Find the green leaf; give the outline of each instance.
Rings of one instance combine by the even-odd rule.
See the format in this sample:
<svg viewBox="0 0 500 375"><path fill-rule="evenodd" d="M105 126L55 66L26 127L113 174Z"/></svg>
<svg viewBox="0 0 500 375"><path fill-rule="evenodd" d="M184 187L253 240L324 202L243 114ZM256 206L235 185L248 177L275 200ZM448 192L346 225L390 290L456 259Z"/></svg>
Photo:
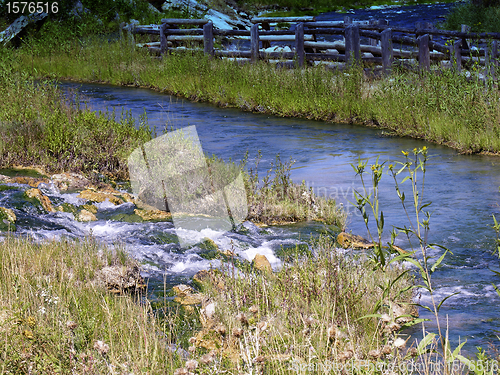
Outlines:
<svg viewBox="0 0 500 375"><path fill-rule="evenodd" d="M410 180L410 176L406 176L401 182L401 184L408 180L409 178Z"/></svg>
<svg viewBox="0 0 500 375"><path fill-rule="evenodd" d="M454 361L457 357L458 356L461 349L467 341L467 340L456 347L452 354L448 359L447 362L449 363Z"/></svg>
<svg viewBox="0 0 500 375"><path fill-rule="evenodd" d="M448 251L446 250L438 260L432 265L431 269L431 273L433 273L435 270L443 260L445 257Z"/></svg>
<svg viewBox="0 0 500 375"><path fill-rule="evenodd" d="M459 294L459 292L454 292L456 293L453 293L449 295L442 300L441 301L438 305L437 308L438 313L439 311L441 306L446 300L455 295Z"/></svg>
<svg viewBox="0 0 500 375"><path fill-rule="evenodd" d="M357 321L362 319L369 318L381 318L381 314L368 314L370 315L366 315L361 317L355 320L357 320Z"/></svg>
<svg viewBox="0 0 500 375"><path fill-rule="evenodd" d="M426 348L430 345L436 336L436 334L434 333L428 333L419 343L417 347L417 355L419 356L424 354L427 350Z"/></svg>

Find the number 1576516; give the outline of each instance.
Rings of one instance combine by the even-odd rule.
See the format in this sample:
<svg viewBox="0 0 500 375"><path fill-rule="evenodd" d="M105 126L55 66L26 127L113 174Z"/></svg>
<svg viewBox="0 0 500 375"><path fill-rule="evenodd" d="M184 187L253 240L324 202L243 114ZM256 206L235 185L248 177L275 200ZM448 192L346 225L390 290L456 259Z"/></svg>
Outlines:
<svg viewBox="0 0 500 375"><path fill-rule="evenodd" d="M57 13L59 9L58 6L58 2L7 2L7 12L16 14L18 13L22 14L31 13L29 14L38 13Z"/></svg>

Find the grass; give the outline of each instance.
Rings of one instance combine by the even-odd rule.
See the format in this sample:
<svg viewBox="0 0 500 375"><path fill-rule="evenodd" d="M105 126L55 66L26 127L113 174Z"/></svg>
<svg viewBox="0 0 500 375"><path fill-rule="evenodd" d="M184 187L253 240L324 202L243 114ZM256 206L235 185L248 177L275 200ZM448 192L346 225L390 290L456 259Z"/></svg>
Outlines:
<svg viewBox="0 0 500 375"><path fill-rule="evenodd" d="M395 315L391 307L411 302L412 295L411 291L399 295L395 293L382 296L382 290L377 285L396 279L394 290L401 290L413 284L413 278L400 267L396 265L386 272L372 270L373 264L362 254L352 256L341 253L327 237L322 237L313 244L315 255L301 255L298 251L281 270L272 274L252 268L236 270L229 262L221 270L212 273L212 281L204 284L204 289L215 309L204 321L204 329L189 341L194 345L190 350L200 362L200 372L214 373L219 369L229 369L236 372L280 374L307 373L293 368L321 368L322 364L347 362L363 359L376 360L386 356L395 360L398 355L405 355L394 344L401 321L400 314ZM381 298L385 298L385 305L380 312L384 320L373 318L359 319L373 313L373 308ZM202 365L211 345L217 347L211 355L216 355L217 361ZM206 303L202 316L210 309Z"/></svg>
<svg viewBox="0 0 500 375"><path fill-rule="evenodd" d="M444 29L461 31L461 25L464 24L470 26L472 32L500 32L500 7L496 6L487 6L489 7L477 6L468 2L464 3L461 3L446 15L446 21L440 26Z"/></svg>
<svg viewBox="0 0 500 375"><path fill-rule="evenodd" d="M296 117L335 122L361 123L386 129L395 135L415 137L452 147L466 153L491 152L500 152L499 128L500 118L497 103L500 96L494 85L457 75L446 69L437 74L420 74L409 71L396 71L386 80L363 75L360 69L355 69L347 74L337 71L331 71L319 66L290 70L277 69L263 62L242 66L234 62L208 58L201 55L172 55L160 62L142 51L135 51L124 43L91 43L82 45L78 44L66 50L46 49L33 45L10 53L14 70L27 72L37 77L41 77L106 82L113 84L149 87L163 92L201 101L286 117Z"/></svg>
<svg viewBox="0 0 500 375"><path fill-rule="evenodd" d="M38 244L31 240L7 236L2 240L0 250L0 373L5 374L96 374L113 373L117 374L134 373L162 374L173 371L172 367L180 363L179 358L170 351L165 324L154 318L154 312L147 302L139 304L141 297L134 298L129 295L115 295L110 293L103 284L98 282L98 273L104 267L114 265L131 267L137 264L120 250L112 251L102 247L90 238L79 242L61 241Z"/></svg>

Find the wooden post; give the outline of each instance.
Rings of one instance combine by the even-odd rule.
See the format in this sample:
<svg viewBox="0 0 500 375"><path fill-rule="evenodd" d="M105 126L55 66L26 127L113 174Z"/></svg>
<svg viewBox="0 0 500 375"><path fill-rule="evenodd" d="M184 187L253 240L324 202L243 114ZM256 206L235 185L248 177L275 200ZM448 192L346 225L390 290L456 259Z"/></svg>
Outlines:
<svg viewBox="0 0 500 375"><path fill-rule="evenodd" d="M450 49L450 61L452 62L452 66L454 70L458 73L462 72L461 71L461 65L462 61L461 56L461 50L462 40L459 40L454 42Z"/></svg>
<svg viewBox="0 0 500 375"><path fill-rule="evenodd" d="M466 49L470 49L470 40L466 40L466 38L462 38L462 48ZM467 25L463 24L461 26L461 32L463 32L467 33L471 31L471 27Z"/></svg>
<svg viewBox="0 0 500 375"><path fill-rule="evenodd" d="M376 39L373 39L369 38L369 45L373 46L377 46L378 42ZM378 20L372 19L369 20L369 25L378 25Z"/></svg>
<svg viewBox="0 0 500 375"><path fill-rule="evenodd" d="M496 69L498 66L498 62L497 58L498 54L498 43L495 39L491 44L491 47L487 46L485 48L485 56L486 74L490 79L495 80L496 76Z"/></svg>
<svg viewBox="0 0 500 375"><path fill-rule="evenodd" d="M263 30L270 31L270 23L268 22L262 22L262 26ZM267 48L271 47L271 42L269 41L262 41L262 46L264 49Z"/></svg>
<svg viewBox="0 0 500 375"><path fill-rule="evenodd" d="M421 71L425 70L429 71L430 69L430 61L429 40L429 36L430 35L426 34L417 38L418 46L419 50L418 53L419 67Z"/></svg>
<svg viewBox="0 0 500 375"><path fill-rule="evenodd" d="M254 24L251 28L251 62L256 62L259 58L259 35L258 24Z"/></svg>
<svg viewBox="0 0 500 375"><path fill-rule="evenodd" d="M352 18L349 16L344 16L344 21L343 19L344 25L344 29L348 26L352 24ZM345 42L345 37L344 39L344 44Z"/></svg>
<svg viewBox="0 0 500 375"><path fill-rule="evenodd" d="M392 38L391 40L392 33L391 29L386 29L381 32L381 44L382 60L383 74L388 75L391 71L393 59L393 51Z"/></svg>
<svg viewBox="0 0 500 375"><path fill-rule="evenodd" d="M299 67L303 67L305 58L304 43L304 24L301 22L297 24L295 31L295 40L296 52L297 62Z"/></svg>
<svg viewBox="0 0 500 375"><path fill-rule="evenodd" d="M213 28L213 24L214 23L210 22L204 25L203 26L204 47L204 53L213 56L214 54L214 49Z"/></svg>
<svg viewBox="0 0 500 375"><path fill-rule="evenodd" d="M359 27L356 25L350 25L345 28L345 50L346 62L349 66L356 63L359 62L360 56L360 46Z"/></svg>
<svg viewBox="0 0 500 375"><path fill-rule="evenodd" d="M164 23L162 23L160 27L160 53L162 56L167 54L168 52L168 43L167 39L168 31L168 24Z"/></svg>

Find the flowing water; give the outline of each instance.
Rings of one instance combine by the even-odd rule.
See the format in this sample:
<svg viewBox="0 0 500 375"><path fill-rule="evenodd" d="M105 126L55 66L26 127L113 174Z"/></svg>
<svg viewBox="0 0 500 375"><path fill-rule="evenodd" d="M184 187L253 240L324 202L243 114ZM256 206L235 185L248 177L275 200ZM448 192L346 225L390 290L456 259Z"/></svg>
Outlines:
<svg viewBox="0 0 500 375"><path fill-rule="evenodd" d="M437 296L442 297L455 292L460 292L448 300L441 311L449 316L450 335L454 343L467 338L467 350L473 352L476 345L487 347L490 342L498 347L497 331L500 323L495 307L500 300L491 284L500 284L500 278L489 269L498 269L499 261L492 253L495 246L492 215L500 213L500 157L461 155L451 149L412 139L385 136L382 131L355 125L338 124L297 119L287 119L220 108L207 104L190 102L144 89L115 87L107 85L61 83L62 90L77 90L94 110L116 109L118 113L124 108L137 119L146 112L149 124L160 135L166 127L180 128L195 124L205 154L214 154L225 159L241 160L248 150L251 164L259 149L264 155L258 170L263 175L278 153L283 161L291 157L296 161L292 170L292 179L297 182L305 181L317 194L339 199L349 214L348 229L360 235L367 235L362 218L348 202L354 200L353 191L360 188L360 183L351 166L358 158L391 162L402 159L401 151L428 146L430 156L425 184L424 201L432 201L429 240L446 246L454 253L446 258L443 266L434 274ZM108 243L121 243L137 258L145 262L147 274L157 277L165 273L170 284L186 280L199 270L218 265L216 261L200 257L200 249L196 247L181 251L175 240L175 232L171 223L130 223L116 220L134 209L130 203L116 206L106 202L99 204L98 220L90 223L76 223L68 213L46 214L20 201L25 186L14 186L15 189L0 192L0 206L16 208L18 232L30 234L38 238L83 237L90 234ZM203 233L198 237L210 236L223 249L234 249L242 258L252 259L256 253L264 254L278 267L277 250L299 243L322 230L322 225L310 223L260 229L246 222L246 229L233 233ZM381 183L381 207L384 212L387 230L393 225L403 226L407 222L389 176L384 176ZM44 191L52 200L77 204L81 203L74 193L61 193L49 187ZM423 293L419 299L421 303L429 303L429 297ZM408 246L403 240L397 240L398 245ZM397 12L391 9L380 11Z"/></svg>

